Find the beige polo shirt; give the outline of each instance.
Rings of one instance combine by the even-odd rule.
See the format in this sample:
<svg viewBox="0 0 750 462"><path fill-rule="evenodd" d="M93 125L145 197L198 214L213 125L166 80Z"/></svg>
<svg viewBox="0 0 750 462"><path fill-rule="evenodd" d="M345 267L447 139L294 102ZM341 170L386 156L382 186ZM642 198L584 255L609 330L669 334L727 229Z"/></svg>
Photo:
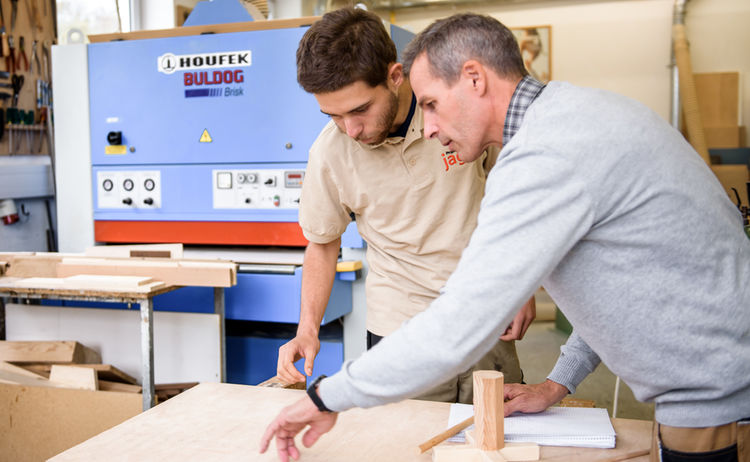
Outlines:
<svg viewBox="0 0 750 462"><path fill-rule="evenodd" d="M389 138L376 147L360 144L339 130L333 121L327 124L311 148L301 195L299 221L306 238L315 243L328 243L340 236L351 221L350 213L354 213L359 233L368 245L366 254L369 267L366 283L367 329L377 335L386 336L398 328L402 323L428 307L452 272L476 225L476 219L484 190L486 155L474 163L465 163L436 140L427 140L422 137L423 117L421 109L417 106L405 138L399 137Z"/></svg>

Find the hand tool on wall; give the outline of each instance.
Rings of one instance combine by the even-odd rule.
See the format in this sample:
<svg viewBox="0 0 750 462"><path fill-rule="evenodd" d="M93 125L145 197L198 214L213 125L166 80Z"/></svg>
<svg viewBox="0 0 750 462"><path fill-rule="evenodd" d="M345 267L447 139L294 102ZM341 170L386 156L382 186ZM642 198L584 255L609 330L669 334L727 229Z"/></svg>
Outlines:
<svg viewBox="0 0 750 462"><path fill-rule="evenodd" d="M20 36L19 43L18 51L18 55L16 59L16 63L19 71L23 69L22 62L25 63L25 70L29 72L29 62L25 52L25 43L24 36Z"/></svg>
<svg viewBox="0 0 750 462"><path fill-rule="evenodd" d="M5 31L5 27L1 27L3 28L0 28L0 39L1 43L0 48L0 56L8 56L10 52L9 47L8 37Z"/></svg>
<svg viewBox="0 0 750 462"><path fill-rule="evenodd" d="M15 61L14 44L14 40L12 34L8 38L8 48L9 46L8 53L5 55L6 59L6 70L12 74L16 73L15 72Z"/></svg>
<svg viewBox="0 0 750 462"><path fill-rule="evenodd" d="M42 42L41 49L42 47L43 65L43 69L39 69L44 80L49 81L51 80L50 71L50 58L49 49L45 42Z"/></svg>
<svg viewBox="0 0 750 462"><path fill-rule="evenodd" d="M50 0L51 17L52 19L53 26L54 32L53 37L58 37L57 15L56 6L56 0Z"/></svg>
<svg viewBox="0 0 750 462"><path fill-rule="evenodd" d="M22 75L14 74L11 79L12 86L13 90L13 97L12 106L17 107L18 98L21 90L24 84L24 76Z"/></svg>
<svg viewBox="0 0 750 462"><path fill-rule="evenodd" d="M6 56L8 52L8 48L7 37L5 30L5 23L4 16L2 8L2 1L0 0L0 43L1 41L0 50L0 56Z"/></svg>
<svg viewBox="0 0 750 462"><path fill-rule="evenodd" d="M18 7L18 0L11 0L12 11L11 14L11 35L13 34L15 27L17 15Z"/></svg>
<svg viewBox="0 0 750 462"><path fill-rule="evenodd" d="M32 54L29 69L29 73L35 73L34 68L35 70L34 64L36 64L36 72L41 74L41 69L40 62L38 57L37 50L38 41L34 40L32 44Z"/></svg>
<svg viewBox="0 0 750 462"><path fill-rule="evenodd" d="M40 31L43 29L38 9L35 0L33 0L29 4L29 0L25 0L26 8L30 18L30 22L33 26L32 31L32 35L34 35L33 27Z"/></svg>

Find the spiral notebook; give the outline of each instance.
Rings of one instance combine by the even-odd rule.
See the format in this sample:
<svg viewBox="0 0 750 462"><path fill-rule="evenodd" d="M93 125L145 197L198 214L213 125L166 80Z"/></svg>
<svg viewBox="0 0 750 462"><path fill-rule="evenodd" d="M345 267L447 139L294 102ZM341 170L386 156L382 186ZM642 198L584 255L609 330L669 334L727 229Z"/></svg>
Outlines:
<svg viewBox="0 0 750 462"><path fill-rule="evenodd" d="M545 411L537 414L514 414L504 419L505 442L533 442L540 445L600 448L615 448L616 436L606 409L594 408L552 407ZM450 412L448 427L452 426L473 415L473 406L464 404L452 404ZM462 431L449 441L464 442L465 438Z"/></svg>

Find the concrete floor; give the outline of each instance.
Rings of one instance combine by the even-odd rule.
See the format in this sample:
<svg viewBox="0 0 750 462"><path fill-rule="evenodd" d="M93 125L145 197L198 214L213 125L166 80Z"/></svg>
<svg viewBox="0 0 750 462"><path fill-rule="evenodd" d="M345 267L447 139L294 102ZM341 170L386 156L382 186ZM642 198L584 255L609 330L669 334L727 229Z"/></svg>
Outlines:
<svg viewBox="0 0 750 462"><path fill-rule="evenodd" d="M554 322L536 320L529 328L523 340L516 342L517 348L526 383L539 383L545 380L547 375L552 369L559 355L559 349L567 339L567 334L555 328ZM613 410L613 401L616 377L605 365L600 364L595 371L586 378L579 386L575 394L570 397L595 401L595 407L607 409L611 417ZM616 417L634 419L653 420L654 408L653 404L645 404L637 401L629 387L621 380L620 387L617 413Z"/></svg>

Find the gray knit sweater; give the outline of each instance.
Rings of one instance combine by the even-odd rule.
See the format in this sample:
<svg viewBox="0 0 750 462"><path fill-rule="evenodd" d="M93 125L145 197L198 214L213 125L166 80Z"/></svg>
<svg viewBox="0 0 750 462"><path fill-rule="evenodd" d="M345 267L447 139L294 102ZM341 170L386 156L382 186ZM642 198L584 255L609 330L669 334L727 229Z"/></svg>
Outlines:
<svg viewBox="0 0 750 462"><path fill-rule="evenodd" d="M476 229L457 268L432 306L355 361L345 363L341 372L321 382L319 392L327 407L339 411L356 406L368 407L407 398L468 368L494 344L520 307L542 284L575 328L549 378L566 386L571 392L602 361L629 385L639 400L656 402L656 421L673 426L714 426L750 416L750 242L742 231L740 216L709 168L674 129L644 105L612 93L552 82L529 108L519 131L503 149L488 179Z"/></svg>

